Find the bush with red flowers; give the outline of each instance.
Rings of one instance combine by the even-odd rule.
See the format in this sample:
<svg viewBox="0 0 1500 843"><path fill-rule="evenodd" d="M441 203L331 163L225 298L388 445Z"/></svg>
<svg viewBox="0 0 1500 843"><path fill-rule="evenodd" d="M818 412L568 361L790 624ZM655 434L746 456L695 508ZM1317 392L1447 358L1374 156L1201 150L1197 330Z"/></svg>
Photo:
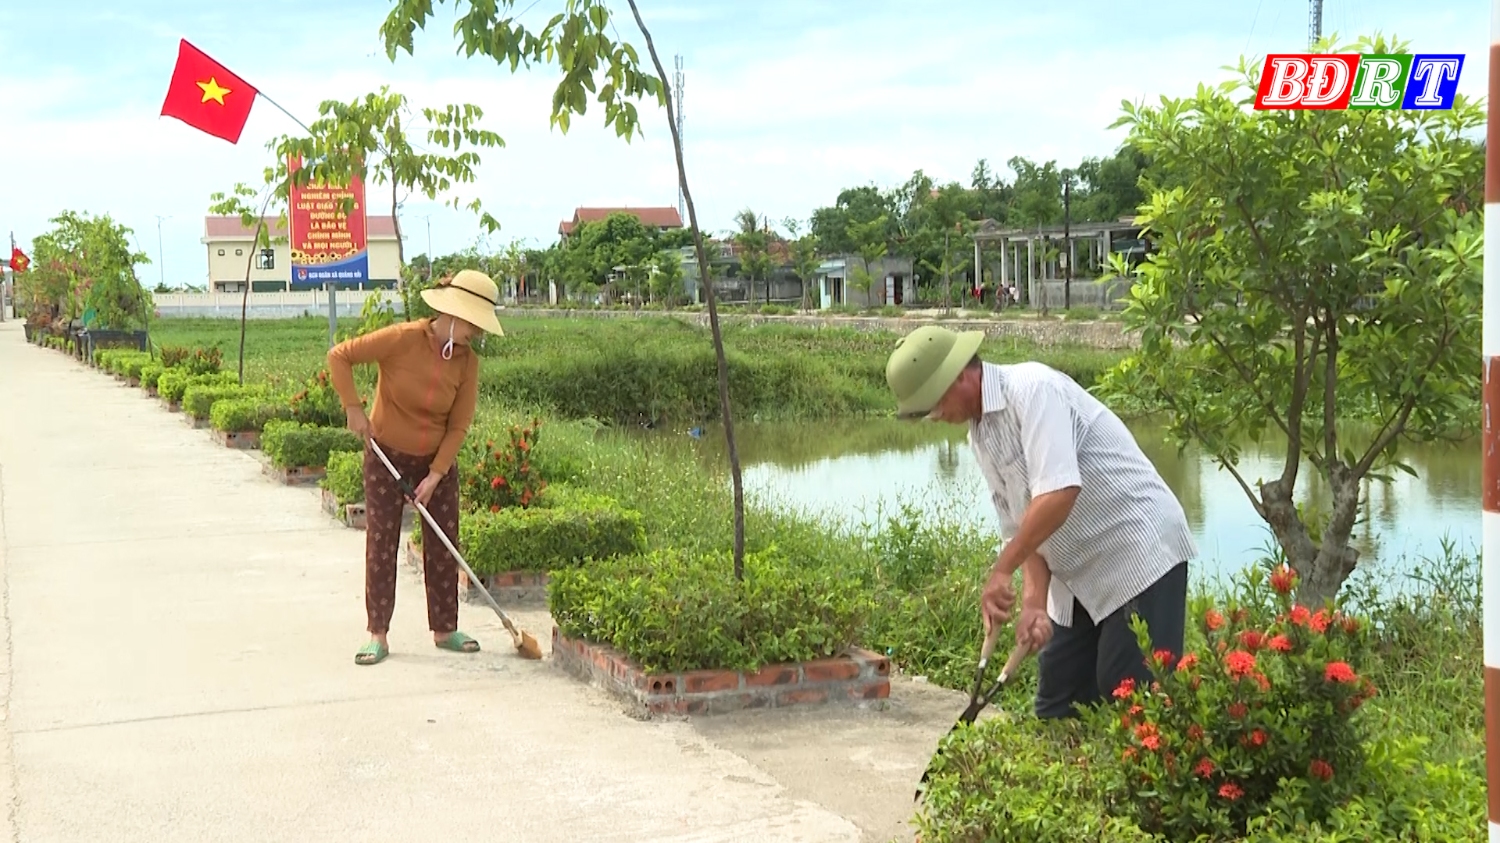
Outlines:
<svg viewBox="0 0 1500 843"><path fill-rule="evenodd" d="M340 427L346 425L346 418L341 399L332 385L329 371L325 368L318 371L304 386L300 391L291 396L289 403L293 419L300 423L324 427Z"/></svg>
<svg viewBox="0 0 1500 843"><path fill-rule="evenodd" d="M499 448L493 440L487 441L479 459L462 479L462 499L469 508L494 512L510 507L528 507L537 504L548 485L532 465L531 455L536 443L541 419L535 419L525 426L513 425L509 432L509 443Z"/></svg>
<svg viewBox="0 0 1500 843"><path fill-rule="evenodd" d="M1195 605L1193 611L1202 635L1201 645L1181 654L1152 650L1145 628L1137 621L1135 628L1155 680L1146 686L1127 679L1115 690L1113 704L1093 712L1119 761L1120 786L1111 813L1134 813L1141 829L1176 839L1244 833L1250 818L1263 814L1273 801L1314 821L1322 820L1359 790L1364 764L1364 732L1356 712L1377 690L1360 673L1366 648L1364 624L1357 618L1326 609L1315 611L1292 603L1295 575L1284 567L1266 579L1255 573L1241 594L1222 607ZM1285 805L1288 781L1300 781L1295 805Z"/></svg>

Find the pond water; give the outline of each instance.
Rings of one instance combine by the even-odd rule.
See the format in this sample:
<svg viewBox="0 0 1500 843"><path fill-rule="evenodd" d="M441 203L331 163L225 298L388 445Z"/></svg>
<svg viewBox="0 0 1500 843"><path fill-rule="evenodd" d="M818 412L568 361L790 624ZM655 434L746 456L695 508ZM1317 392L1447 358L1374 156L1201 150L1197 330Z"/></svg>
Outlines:
<svg viewBox="0 0 1500 843"><path fill-rule="evenodd" d="M905 503L926 514L973 519L998 533L998 521L962 427L881 419L808 423L741 423L736 426L746 494L779 507L797 509L834 522L854 522L895 512ZM1382 579L1398 579L1425 559L1442 557L1446 541L1457 553L1479 554L1481 469L1476 439L1462 441L1403 446L1401 457L1417 471L1417 478L1396 470L1390 483L1367 479L1354 539L1364 569L1377 562ZM1232 475L1192 446L1180 454L1164 440L1160 422L1136 420L1128 423L1138 442L1181 502L1200 551L1197 574L1210 577L1236 572L1266 556L1275 541ZM1248 483L1279 473L1285 451L1269 440L1262 445L1243 442L1239 470ZM681 433L704 463L729 474L721 427L708 427L697 440ZM1326 506L1329 491L1306 464L1299 474L1297 500Z"/></svg>

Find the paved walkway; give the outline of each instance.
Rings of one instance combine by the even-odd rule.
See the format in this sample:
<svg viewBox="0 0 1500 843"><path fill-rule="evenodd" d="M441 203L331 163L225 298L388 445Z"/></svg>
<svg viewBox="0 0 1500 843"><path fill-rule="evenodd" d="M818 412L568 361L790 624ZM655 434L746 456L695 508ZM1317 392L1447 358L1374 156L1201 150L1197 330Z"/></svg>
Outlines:
<svg viewBox="0 0 1500 843"><path fill-rule="evenodd" d="M492 611L482 605L462 606L461 624L487 647L476 657L433 648L416 574L403 564L389 660L374 669L353 665L353 653L363 641L363 534L324 516L315 490L282 487L262 475L256 455L224 449L140 392L23 340L18 322L0 323L0 715L0 841L343 841L844 841L906 839L912 788L937 740L963 705L963 695L898 680L889 711L753 712L697 722L653 723L630 720L607 696L572 679L550 663L521 661ZM517 613L516 620L547 646L552 626L544 611Z"/></svg>

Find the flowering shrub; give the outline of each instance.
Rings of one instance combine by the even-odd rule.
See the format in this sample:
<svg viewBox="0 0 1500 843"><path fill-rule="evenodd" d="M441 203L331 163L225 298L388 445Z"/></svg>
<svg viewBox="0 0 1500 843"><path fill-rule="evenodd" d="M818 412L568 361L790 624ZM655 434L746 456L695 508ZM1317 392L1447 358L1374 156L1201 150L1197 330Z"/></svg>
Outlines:
<svg viewBox="0 0 1500 843"><path fill-rule="evenodd" d="M1363 732L1355 713L1376 692L1372 682L1361 677L1366 631L1360 619L1325 609L1315 612L1291 602L1296 576L1284 566L1269 577L1269 592L1261 587L1259 573L1251 576L1249 601L1194 611L1206 646L1180 654L1151 650L1145 627L1137 620L1135 629L1155 680L1145 687L1127 679L1113 692L1113 703L1095 714L1120 763L1121 783L1114 810L1134 813L1141 829L1176 839L1219 839L1244 835L1248 819L1264 813L1274 800L1277 811L1295 810L1314 822L1323 819L1360 789L1364 761ZM1306 783L1289 792L1282 780Z"/></svg>
<svg viewBox="0 0 1500 843"><path fill-rule="evenodd" d="M308 382L304 388L291 397L290 402L293 419L301 423L322 426L342 426L347 422L341 399L331 384L330 374L327 369L322 369Z"/></svg>
<svg viewBox="0 0 1500 843"><path fill-rule="evenodd" d="M495 511L508 507L527 507L535 504L547 485L532 466L530 456L536 442L541 420L535 418L529 426L511 426L509 443L501 450L493 440L487 442L483 453L476 466L463 479L462 497L470 507Z"/></svg>

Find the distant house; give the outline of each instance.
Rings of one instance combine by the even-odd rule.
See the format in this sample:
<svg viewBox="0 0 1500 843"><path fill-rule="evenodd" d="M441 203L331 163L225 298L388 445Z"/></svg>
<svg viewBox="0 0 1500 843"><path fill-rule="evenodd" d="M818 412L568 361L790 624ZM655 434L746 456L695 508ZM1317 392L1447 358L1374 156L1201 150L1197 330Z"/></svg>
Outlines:
<svg viewBox="0 0 1500 843"><path fill-rule="evenodd" d="M206 249L210 292L239 292L243 290L248 260L252 261L250 268L251 290L255 292L279 292L287 289L291 280L290 251L286 230L275 217L264 217L271 241L270 247L261 249L252 257L248 252L254 249L255 228L243 226L240 217L222 216L206 216L203 242ZM395 288L399 275L399 252L393 217L367 215L367 234L370 280L362 284L339 284L340 288L368 289Z"/></svg>
<svg viewBox="0 0 1500 843"><path fill-rule="evenodd" d="M876 307L886 305L906 306L915 300L917 294L913 263L910 258L886 257L871 263L869 270L872 280L868 291L858 289L855 283L855 270L864 269L863 259L857 255L836 255L824 258L818 269L818 306L823 309L835 306Z"/></svg>
<svg viewBox="0 0 1500 843"><path fill-rule="evenodd" d="M683 222L676 207L641 207L637 208L621 207L576 207L571 220L560 221L558 232L561 239L566 241L580 223L602 221L612 214L617 213L628 214L637 218L645 226L662 231L683 228Z"/></svg>

